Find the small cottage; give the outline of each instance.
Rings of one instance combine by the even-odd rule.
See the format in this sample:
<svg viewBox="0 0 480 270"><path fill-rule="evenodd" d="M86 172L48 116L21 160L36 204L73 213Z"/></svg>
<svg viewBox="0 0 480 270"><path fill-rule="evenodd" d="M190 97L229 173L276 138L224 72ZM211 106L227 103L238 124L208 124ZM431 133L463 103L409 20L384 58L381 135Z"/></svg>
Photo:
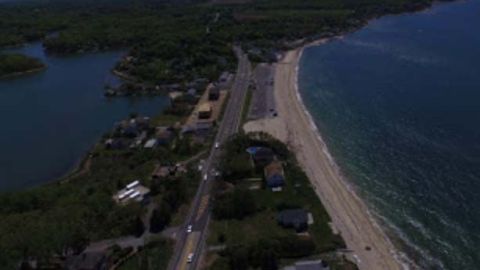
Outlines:
<svg viewBox="0 0 480 270"><path fill-rule="evenodd" d="M290 209L282 211L277 215L277 220L279 225L286 228L291 228L295 229L296 232L303 232L307 230L308 228L308 212L303 209Z"/></svg>
<svg viewBox="0 0 480 270"><path fill-rule="evenodd" d="M281 191L283 186L285 185L285 181L283 167L281 162L279 161L272 161L271 163L264 168L264 175L266 183L266 186L273 191Z"/></svg>

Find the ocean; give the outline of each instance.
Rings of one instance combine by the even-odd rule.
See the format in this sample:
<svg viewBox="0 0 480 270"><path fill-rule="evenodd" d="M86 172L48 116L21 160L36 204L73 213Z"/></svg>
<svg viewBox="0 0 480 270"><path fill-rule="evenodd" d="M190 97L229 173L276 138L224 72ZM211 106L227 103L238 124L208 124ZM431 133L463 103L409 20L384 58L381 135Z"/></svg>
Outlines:
<svg viewBox="0 0 480 270"><path fill-rule="evenodd" d="M114 123L127 117L132 113L151 116L158 114L169 105L167 96L128 98L104 98L104 85L118 83L118 79L109 72L124 53L120 51L92 53L62 57L45 54L41 43L37 42L19 48L4 50L12 52L18 52L39 58L49 66L43 72L0 80L0 121L1 125L0 140L0 192L24 189L55 180L63 176L73 169L105 132L113 128Z"/></svg>
<svg viewBox="0 0 480 270"><path fill-rule="evenodd" d="M412 261L421 269L446 269L455 270L480 269L480 32L476 27L480 25L480 1L461 1L439 4L423 12L383 17L372 21L366 27L322 45L306 48L300 61L299 74L299 87L301 96L342 172L371 209L395 244Z"/></svg>

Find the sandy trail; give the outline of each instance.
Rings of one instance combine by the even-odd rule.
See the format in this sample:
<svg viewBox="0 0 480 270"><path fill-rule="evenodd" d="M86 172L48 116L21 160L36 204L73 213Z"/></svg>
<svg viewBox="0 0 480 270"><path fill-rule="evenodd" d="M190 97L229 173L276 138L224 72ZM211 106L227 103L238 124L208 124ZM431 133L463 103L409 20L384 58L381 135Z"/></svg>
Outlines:
<svg viewBox="0 0 480 270"><path fill-rule="evenodd" d="M302 48L288 52L283 59L275 68L275 98L279 117L248 122L243 128L247 131L265 131L288 144L295 153L299 162L315 187L317 193L332 219L333 224L343 237L348 247L352 252L352 256L361 270L391 270L402 269L402 265L395 259L395 249L381 229L371 218L365 205L349 188L328 152L327 148L305 110L303 104L297 95L297 67ZM365 249L368 245L370 250Z"/></svg>

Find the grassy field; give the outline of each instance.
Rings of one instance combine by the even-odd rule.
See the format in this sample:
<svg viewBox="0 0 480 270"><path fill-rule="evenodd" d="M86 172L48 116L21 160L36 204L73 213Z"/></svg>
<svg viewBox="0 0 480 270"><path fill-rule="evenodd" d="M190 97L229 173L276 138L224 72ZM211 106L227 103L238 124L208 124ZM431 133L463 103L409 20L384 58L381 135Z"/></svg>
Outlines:
<svg viewBox="0 0 480 270"><path fill-rule="evenodd" d="M248 115L250 107L250 106L252 99L253 91L250 86L246 94L245 101L244 105L242 109L241 122L241 127L247 120Z"/></svg>
<svg viewBox="0 0 480 270"><path fill-rule="evenodd" d="M300 207L313 214L314 224L309 227L309 233L314 239L318 253L334 250L340 247L344 247L344 243L340 236L333 234L329 225L330 217L314 192L308 180L302 171L294 166L288 166L286 169L286 179L287 184L282 192L274 192L265 189L253 190L251 192L259 206L262 210L254 215L241 220L213 220L208 241L209 245L234 244L244 243L248 245L253 243L260 238L268 238L273 239L295 234L293 230L288 230L284 229L278 225L276 219L277 209L283 206L293 206ZM224 235L225 242L221 243L221 239L220 235Z"/></svg>

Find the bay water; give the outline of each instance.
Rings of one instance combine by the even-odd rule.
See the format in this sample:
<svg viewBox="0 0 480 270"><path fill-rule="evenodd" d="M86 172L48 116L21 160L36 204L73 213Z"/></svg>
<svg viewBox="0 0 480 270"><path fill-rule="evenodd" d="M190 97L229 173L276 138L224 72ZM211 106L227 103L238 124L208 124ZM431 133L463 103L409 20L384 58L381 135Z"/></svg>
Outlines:
<svg viewBox="0 0 480 270"><path fill-rule="evenodd" d="M32 43L20 48L5 50L11 52L18 52L41 59L48 67L42 72L0 80L0 192L27 188L54 180L64 175L73 169L105 132L111 129L115 122L123 119L134 113L151 116L160 113L168 104L168 100L165 96L132 98L107 98L103 96L105 83L114 83L117 79L111 75L111 70L124 52L119 51L113 52L88 53L65 57L54 56L45 54L41 43Z"/></svg>

